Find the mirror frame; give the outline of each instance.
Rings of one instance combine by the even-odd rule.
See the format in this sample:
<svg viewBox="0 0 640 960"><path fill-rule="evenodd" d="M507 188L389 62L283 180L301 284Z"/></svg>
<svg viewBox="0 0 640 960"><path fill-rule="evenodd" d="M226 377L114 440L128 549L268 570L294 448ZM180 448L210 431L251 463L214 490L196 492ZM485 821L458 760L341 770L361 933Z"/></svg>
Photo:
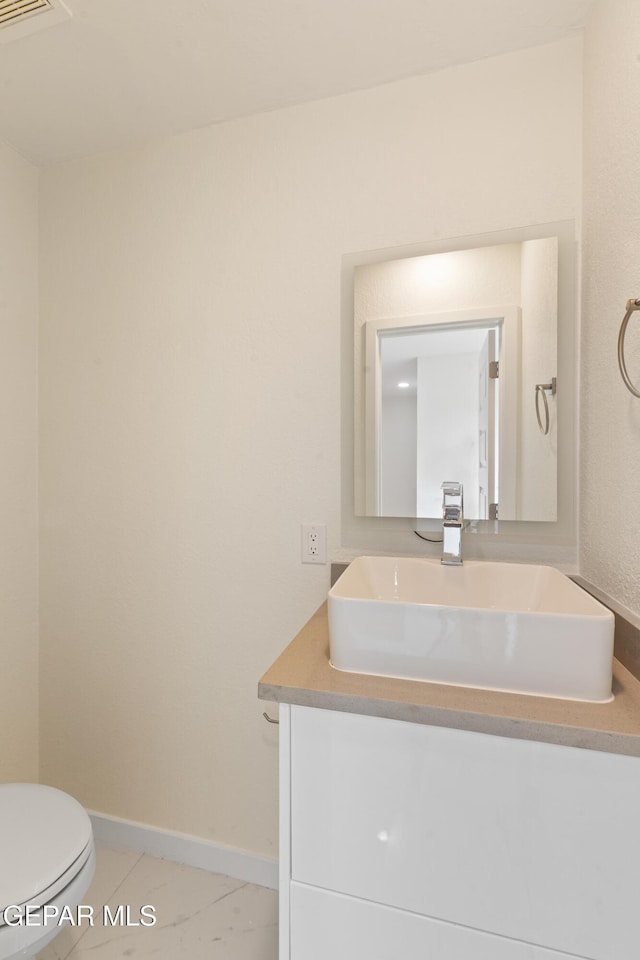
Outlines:
<svg viewBox="0 0 640 960"><path fill-rule="evenodd" d="M574 560L577 540L577 391L578 339L576 310L577 256L576 223L570 220L519 227L479 234L347 254L342 257L341 282L341 351L342 365L341 388L341 454L342 546L357 550L423 552L412 531L428 535L440 529L440 521L397 517L357 516L355 512L355 483L364 483L364 476L355 478L354 313L354 269L358 266L394 260L537 239L553 236L558 238L558 482L557 494L558 518L555 522L525 521L471 521L468 532L474 536L473 551L480 552L493 543L526 543L543 547L558 547L560 553ZM360 449L360 463L364 462L364 450ZM363 444L364 429L357 440Z"/></svg>

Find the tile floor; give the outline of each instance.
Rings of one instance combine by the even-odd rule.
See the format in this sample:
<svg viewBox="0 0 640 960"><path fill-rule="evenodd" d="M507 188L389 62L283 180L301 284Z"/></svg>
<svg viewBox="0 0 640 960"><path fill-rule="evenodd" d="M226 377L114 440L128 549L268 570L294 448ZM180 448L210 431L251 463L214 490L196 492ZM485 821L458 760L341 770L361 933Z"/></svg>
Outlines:
<svg viewBox="0 0 640 960"><path fill-rule="evenodd" d="M37 960L118 960L122 958L165 960L177 960L181 956L199 960L277 960L277 892L224 876L158 859L130 851L98 847L97 864L93 882L82 903L93 907L94 925L68 926L38 954ZM149 904L155 907L156 925L144 927L104 926L102 920L104 904L109 905L113 916L119 904L130 905L130 919L139 920L139 907Z"/></svg>

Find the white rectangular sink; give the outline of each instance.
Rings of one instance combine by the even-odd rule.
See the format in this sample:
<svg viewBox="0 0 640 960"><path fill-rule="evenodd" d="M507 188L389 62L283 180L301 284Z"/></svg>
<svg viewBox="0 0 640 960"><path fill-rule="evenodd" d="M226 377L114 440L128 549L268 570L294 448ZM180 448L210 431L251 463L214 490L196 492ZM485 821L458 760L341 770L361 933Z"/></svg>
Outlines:
<svg viewBox="0 0 640 960"><path fill-rule="evenodd" d="M345 671L585 701L604 702L611 700L614 620L613 614L554 567L466 560L461 566L445 566L433 559L378 557L361 557L352 562L329 592L328 603L331 663L335 668Z"/></svg>

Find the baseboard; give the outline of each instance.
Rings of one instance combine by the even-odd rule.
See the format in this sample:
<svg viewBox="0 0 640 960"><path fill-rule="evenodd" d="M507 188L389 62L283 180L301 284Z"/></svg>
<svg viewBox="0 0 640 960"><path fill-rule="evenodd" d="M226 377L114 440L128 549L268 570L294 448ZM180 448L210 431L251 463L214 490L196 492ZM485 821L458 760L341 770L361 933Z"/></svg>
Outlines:
<svg viewBox="0 0 640 960"><path fill-rule="evenodd" d="M254 884L274 889L278 887L278 861L231 847L205 840L90 811L95 839L108 847L125 848L163 859L225 875Z"/></svg>

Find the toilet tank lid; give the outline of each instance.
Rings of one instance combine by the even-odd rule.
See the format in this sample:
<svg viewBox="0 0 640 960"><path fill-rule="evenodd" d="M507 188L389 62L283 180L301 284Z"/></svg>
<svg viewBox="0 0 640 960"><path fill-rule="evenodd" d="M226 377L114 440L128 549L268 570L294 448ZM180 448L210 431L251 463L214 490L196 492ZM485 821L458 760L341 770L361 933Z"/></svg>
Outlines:
<svg viewBox="0 0 640 960"><path fill-rule="evenodd" d="M81 854L91 839L92 831L91 822L84 808L73 798L56 788L35 784L0 784L0 915L6 906L26 903L56 882Z"/></svg>

